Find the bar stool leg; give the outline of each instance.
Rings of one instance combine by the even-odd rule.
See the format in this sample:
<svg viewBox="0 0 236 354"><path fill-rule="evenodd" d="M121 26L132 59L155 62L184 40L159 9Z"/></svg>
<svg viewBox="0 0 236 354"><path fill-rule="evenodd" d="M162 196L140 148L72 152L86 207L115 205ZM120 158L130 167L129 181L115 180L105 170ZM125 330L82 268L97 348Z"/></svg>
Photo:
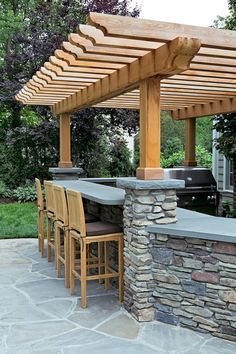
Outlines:
<svg viewBox="0 0 236 354"><path fill-rule="evenodd" d="M56 230L56 222L53 222L54 234L54 257L55 267L55 271L57 268L57 249L58 245L57 245Z"/></svg>
<svg viewBox="0 0 236 354"><path fill-rule="evenodd" d="M39 218L39 223L40 225L39 224L40 240L40 249L42 257L44 257L44 212L45 211L41 210L39 212L40 217Z"/></svg>
<svg viewBox="0 0 236 354"><path fill-rule="evenodd" d="M98 271L99 275L102 274L102 270L103 256L103 244L102 242L98 242ZM99 284L103 283L102 282L102 279L99 279Z"/></svg>
<svg viewBox="0 0 236 354"><path fill-rule="evenodd" d="M56 255L56 265L57 277L61 277L61 263L60 259L61 253L61 245L60 229L57 225L55 228L56 250L57 250Z"/></svg>
<svg viewBox="0 0 236 354"><path fill-rule="evenodd" d="M90 265L91 265L90 258L90 245L89 244L87 245L86 254L87 260L88 274L90 274L90 268L91 270Z"/></svg>
<svg viewBox="0 0 236 354"><path fill-rule="evenodd" d="M47 252L48 262L51 262L51 248L50 244L51 240L51 219L47 218Z"/></svg>
<svg viewBox="0 0 236 354"><path fill-rule="evenodd" d="M68 288L70 287L70 251L69 238L68 231L65 231L64 234L64 248L65 266L65 287Z"/></svg>
<svg viewBox="0 0 236 354"><path fill-rule="evenodd" d="M41 229L40 231L41 226L40 215L40 211L38 208L38 251L41 252Z"/></svg>
<svg viewBox="0 0 236 354"><path fill-rule="evenodd" d="M123 302L124 294L124 278L123 280L124 274L123 276L124 270L123 252L124 244L123 237L121 237L118 242L118 263L119 281L119 301L122 302Z"/></svg>
<svg viewBox="0 0 236 354"><path fill-rule="evenodd" d="M81 256L81 306L82 308L86 308L87 307L86 296L86 287L87 283L86 278L87 272L86 261L87 263L86 256L86 240L84 240L81 238L80 238Z"/></svg>
<svg viewBox="0 0 236 354"><path fill-rule="evenodd" d="M109 272L109 241L106 241L105 244L105 273L108 274ZM105 288L108 289L110 288L110 282L109 278L105 278Z"/></svg>
<svg viewBox="0 0 236 354"><path fill-rule="evenodd" d="M75 268L75 242L76 242L73 236L71 235L69 236L70 248L70 294L73 295L75 291L75 277L73 272Z"/></svg>

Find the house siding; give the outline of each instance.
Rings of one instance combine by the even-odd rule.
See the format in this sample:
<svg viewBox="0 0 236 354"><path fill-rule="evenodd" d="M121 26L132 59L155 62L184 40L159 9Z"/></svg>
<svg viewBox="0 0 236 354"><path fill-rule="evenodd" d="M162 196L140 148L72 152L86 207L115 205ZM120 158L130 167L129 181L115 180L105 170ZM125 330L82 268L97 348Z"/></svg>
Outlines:
<svg viewBox="0 0 236 354"><path fill-rule="evenodd" d="M226 202L230 202L230 204L233 200L233 191L225 190L225 183L224 179L225 169L225 159L223 155L222 154L218 154L218 162L217 175L218 185L218 189L220 193L219 212L221 214L223 209L222 207L222 203Z"/></svg>
<svg viewBox="0 0 236 354"><path fill-rule="evenodd" d="M227 202L225 201L232 202L233 200L233 191L226 190L225 187L225 159L223 155L219 153L219 151L215 149L214 145L213 148L213 173L215 178L217 182L218 190L220 192L219 213L220 215L222 212L222 202ZM213 140L219 136L217 132L213 130Z"/></svg>

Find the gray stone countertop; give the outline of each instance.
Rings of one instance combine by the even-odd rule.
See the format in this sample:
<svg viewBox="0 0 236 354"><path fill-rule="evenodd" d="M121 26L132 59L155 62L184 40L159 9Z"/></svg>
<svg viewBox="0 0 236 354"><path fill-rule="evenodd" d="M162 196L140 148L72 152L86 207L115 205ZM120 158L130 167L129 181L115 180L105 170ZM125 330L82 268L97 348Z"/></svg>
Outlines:
<svg viewBox="0 0 236 354"><path fill-rule="evenodd" d="M117 177L112 177L96 178L92 178L82 177L80 178L79 179L79 180L84 181L98 183L106 183L108 182L115 183L117 179Z"/></svg>
<svg viewBox="0 0 236 354"><path fill-rule="evenodd" d="M116 183L119 188L129 189L129 188L137 190L145 190L145 189L149 190L160 189L158 190L175 189L181 189L185 187L185 182L184 180L174 179L167 178L158 180L141 180L137 179L134 177L124 177L122 178L117 178Z"/></svg>
<svg viewBox="0 0 236 354"><path fill-rule="evenodd" d="M193 211L177 208L177 216L178 220L177 223L164 225L151 225L147 227L147 231L152 233L156 233L170 235L178 237L185 237L203 239L214 241L219 241L231 243L236 243L236 219L228 218L217 217L211 216Z"/></svg>
<svg viewBox="0 0 236 354"><path fill-rule="evenodd" d="M78 180L56 180L52 182L57 185L62 186L66 189L72 189L80 192L83 198L94 201L101 204L106 205L123 205L124 201L125 191L121 189L90 182Z"/></svg>

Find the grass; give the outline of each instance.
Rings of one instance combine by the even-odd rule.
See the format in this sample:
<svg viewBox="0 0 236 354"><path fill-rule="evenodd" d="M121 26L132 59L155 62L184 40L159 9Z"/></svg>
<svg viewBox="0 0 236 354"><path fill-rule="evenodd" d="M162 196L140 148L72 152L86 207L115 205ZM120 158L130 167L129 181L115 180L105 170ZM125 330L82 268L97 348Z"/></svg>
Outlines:
<svg viewBox="0 0 236 354"><path fill-rule="evenodd" d="M0 204L0 239L7 238L28 238L32 237L37 238L37 206L35 203L31 203L21 203Z"/></svg>

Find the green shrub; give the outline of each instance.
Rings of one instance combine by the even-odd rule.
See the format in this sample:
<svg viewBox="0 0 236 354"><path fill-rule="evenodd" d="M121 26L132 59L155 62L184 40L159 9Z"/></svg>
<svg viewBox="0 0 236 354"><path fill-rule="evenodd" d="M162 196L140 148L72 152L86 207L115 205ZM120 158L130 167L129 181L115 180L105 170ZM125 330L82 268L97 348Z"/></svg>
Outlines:
<svg viewBox="0 0 236 354"><path fill-rule="evenodd" d="M198 166L202 167L211 168L212 166L212 155L213 154L209 153L207 149L201 146L197 145L196 148L196 157L198 165Z"/></svg>
<svg viewBox="0 0 236 354"><path fill-rule="evenodd" d="M37 195L35 186L33 185L30 185L26 186L21 186L16 188L12 193L14 198L19 202L31 202L36 200L37 199Z"/></svg>
<svg viewBox="0 0 236 354"><path fill-rule="evenodd" d="M233 207L233 202L228 201L224 201L223 203L222 201L222 216L226 217L235 218L236 218L236 211Z"/></svg>
<svg viewBox="0 0 236 354"><path fill-rule="evenodd" d="M4 183L1 179L0 182L0 197L4 198L8 198L12 197L12 193L10 189L6 186L5 181Z"/></svg>
<svg viewBox="0 0 236 354"><path fill-rule="evenodd" d="M164 168L168 168L178 166L182 166L184 162L185 154L186 153L182 150L174 153L169 156L170 157L164 158L162 154L161 161L161 166ZM200 146L196 146L196 153L197 165L200 167L212 168L212 154L207 151L204 147Z"/></svg>
<svg viewBox="0 0 236 354"><path fill-rule="evenodd" d="M183 165L184 157L184 151L179 151L174 153L167 158L161 157L161 166L164 168L168 168L176 166L180 166Z"/></svg>

